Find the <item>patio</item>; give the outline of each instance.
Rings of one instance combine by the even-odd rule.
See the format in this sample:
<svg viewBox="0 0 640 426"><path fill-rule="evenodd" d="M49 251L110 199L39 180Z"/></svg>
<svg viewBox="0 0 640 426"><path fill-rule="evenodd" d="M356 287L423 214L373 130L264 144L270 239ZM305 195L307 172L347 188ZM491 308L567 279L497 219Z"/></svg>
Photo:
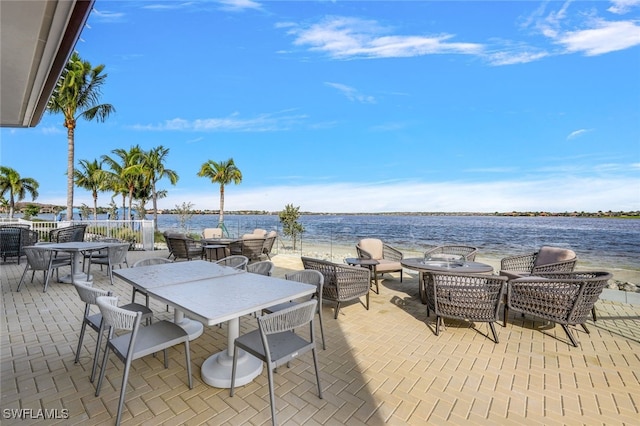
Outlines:
<svg viewBox="0 0 640 426"><path fill-rule="evenodd" d="M467 323L446 320L439 337L434 335L435 317L427 319L425 306L419 300L416 272L406 270L401 284L398 273L381 281L380 294L370 293L371 308L368 312L360 303L347 303L341 308L338 320L333 319L333 304L325 303L324 320L327 350L318 350L324 399L317 398L310 354L279 369L275 377L279 424L332 425L429 424L636 424L640 410L640 306L604 301L597 302L598 322L589 321L590 336L574 327L580 345L572 348L562 328L513 314L506 329L498 324L499 344L486 337L489 328L483 323L472 329ZM95 387L89 381L96 334L88 331L79 365L73 362L84 307L72 285L50 282L47 293L42 293L41 274L37 274L33 284L27 282L20 294L15 291L26 262L2 264L1 393L2 424L113 424L122 376L122 363L110 362L100 398L94 397ZM185 381L184 356L179 350L171 349L169 369L164 369L161 355L133 362L123 415L123 425L270 424L270 410L266 371L249 385L238 388L232 399L227 389L216 389L201 382L200 367L208 356L226 347L226 329L206 326L203 336L191 342L194 388L190 391ZM111 287L106 271L92 269L97 287L111 290L123 300L131 300L131 287L118 279ZM288 271L302 269L300 258L292 255L274 255L275 275L281 277ZM144 257L167 256L167 251L129 251L129 264ZM173 311L167 313L163 304L151 301L157 318L173 319ZM241 319L241 333L256 328L256 319L246 316ZM28 420L14 418L19 413ZM45 419L48 414L59 419Z"/></svg>

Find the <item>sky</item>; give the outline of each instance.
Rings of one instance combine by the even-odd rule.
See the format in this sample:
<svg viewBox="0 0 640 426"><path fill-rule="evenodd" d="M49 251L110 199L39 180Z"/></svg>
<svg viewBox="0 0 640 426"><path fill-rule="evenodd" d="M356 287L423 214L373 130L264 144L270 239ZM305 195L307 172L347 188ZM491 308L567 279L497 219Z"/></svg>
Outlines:
<svg viewBox="0 0 640 426"><path fill-rule="evenodd" d="M242 183L225 186L225 211L248 210L281 211L288 203L309 212L508 212L513 211L584 212L640 210L640 0L590 1L165 1L97 1L75 50L94 65L104 64L108 76L100 99L117 110L103 123L78 121L75 137L75 163L82 159L91 161L137 145L146 150L162 145L169 150L165 166L180 175L175 187L165 179L158 186L169 193L158 205L166 210L190 202L194 209L219 209L219 185L196 175L203 162L233 159L243 175ZM0 163L40 182L38 202L66 205L67 140L62 115L46 114L34 129L0 129ZM90 192L75 188L74 205L93 205ZM98 205L108 207L113 193L99 193Z"/></svg>

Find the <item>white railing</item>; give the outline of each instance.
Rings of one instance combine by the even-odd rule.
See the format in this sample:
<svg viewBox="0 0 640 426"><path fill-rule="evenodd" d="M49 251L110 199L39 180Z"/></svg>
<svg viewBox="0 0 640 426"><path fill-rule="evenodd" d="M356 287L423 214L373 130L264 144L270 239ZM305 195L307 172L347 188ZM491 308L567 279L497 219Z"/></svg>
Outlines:
<svg viewBox="0 0 640 426"><path fill-rule="evenodd" d="M20 219L4 222L5 223L16 223L29 224L32 230L39 232L39 241L48 241L50 230L80 224L86 224L85 241L95 241L106 238L115 238L124 241L130 242L135 249L148 250L154 250L154 228L152 220L89 220L77 221L79 220L57 222L53 221L38 221L34 222Z"/></svg>

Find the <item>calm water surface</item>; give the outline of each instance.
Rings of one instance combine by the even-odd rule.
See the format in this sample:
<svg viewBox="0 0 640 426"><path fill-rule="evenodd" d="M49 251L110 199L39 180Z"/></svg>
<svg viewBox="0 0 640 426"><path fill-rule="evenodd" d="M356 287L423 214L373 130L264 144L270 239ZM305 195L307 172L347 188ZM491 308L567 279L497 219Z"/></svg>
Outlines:
<svg viewBox="0 0 640 426"><path fill-rule="evenodd" d="M330 215L304 215L298 220L304 227L303 242L329 244L352 247L360 238L375 237L401 249L421 251L442 244L464 244L478 247L481 252L488 255L500 257L534 251L542 245L550 245L570 248L575 251L580 259L592 263L628 269L640 269L640 219L611 219L552 217L443 216ZM225 223L230 233L237 236L257 228L280 231L281 225L277 215L225 215ZM190 232L200 233L204 227L216 227L218 215L196 215L186 224ZM159 215L158 224L160 230L179 229L178 215Z"/></svg>

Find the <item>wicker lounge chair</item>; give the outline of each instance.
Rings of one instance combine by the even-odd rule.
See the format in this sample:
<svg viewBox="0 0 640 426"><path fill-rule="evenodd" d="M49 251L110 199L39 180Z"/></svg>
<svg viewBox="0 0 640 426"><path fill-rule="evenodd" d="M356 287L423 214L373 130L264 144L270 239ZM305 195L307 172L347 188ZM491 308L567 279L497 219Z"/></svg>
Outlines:
<svg viewBox="0 0 640 426"><path fill-rule="evenodd" d="M432 309L436 315L436 325L435 334L439 335L439 327L443 318L450 318L475 322L487 322L491 331L495 343L499 342L494 323L499 317L499 310L507 278L499 276L482 274L461 274L438 272L431 272L432 279L427 286L427 316Z"/></svg>
<svg viewBox="0 0 640 426"><path fill-rule="evenodd" d="M324 260L302 257L304 269L310 269L319 271L324 276L323 295L323 299L337 302L334 318L337 319L341 303L347 301L353 300L365 296L366 300L365 308L369 310L370 271L365 268L338 264Z"/></svg>
<svg viewBox="0 0 640 426"><path fill-rule="evenodd" d="M511 279L515 279L544 272L572 272L577 262L577 255L571 250L562 248L546 246L542 246L538 252L502 258L501 263L500 274L508 277Z"/></svg>
<svg viewBox="0 0 640 426"><path fill-rule="evenodd" d="M581 325L585 332L590 333L585 323L593 311L593 307L612 275L607 272L597 272L585 271L583 272L544 272L532 276L516 279L509 282L507 293L507 302L505 308L505 324L508 317L507 313L508 309L527 314L559 324L563 327L572 344L577 347L578 343L568 327L572 325Z"/></svg>
<svg viewBox="0 0 640 426"><path fill-rule="evenodd" d="M403 268L400 262L403 258L403 254L398 250L391 246L382 242L381 240L373 238L368 238L364 239L361 239L356 246L359 259L372 259L378 261L376 268L376 273L382 275L389 272L400 272L400 280L402 283L403 275Z"/></svg>
<svg viewBox="0 0 640 426"><path fill-rule="evenodd" d="M25 256L24 247L35 245L38 240L38 233L24 226L14 225L16 226L4 226L0 227L0 255L5 263L8 257L17 257L17 263L20 264L20 260L22 256Z"/></svg>
<svg viewBox="0 0 640 426"><path fill-rule="evenodd" d="M477 248L469 246L461 245L441 245L426 251L424 255L425 259L429 257L437 258L440 257L444 257L447 255L464 256L466 261L474 261L477 253Z"/></svg>
<svg viewBox="0 0 640 426"><path fill-rule="evenodd" d="M203 249L201 244L190 238L182 234L175 234L164 232L164 237L170 252L169 257L173 256L175 260L185 259L189 260L196 259L202 259L203 255Z"/></svg>

